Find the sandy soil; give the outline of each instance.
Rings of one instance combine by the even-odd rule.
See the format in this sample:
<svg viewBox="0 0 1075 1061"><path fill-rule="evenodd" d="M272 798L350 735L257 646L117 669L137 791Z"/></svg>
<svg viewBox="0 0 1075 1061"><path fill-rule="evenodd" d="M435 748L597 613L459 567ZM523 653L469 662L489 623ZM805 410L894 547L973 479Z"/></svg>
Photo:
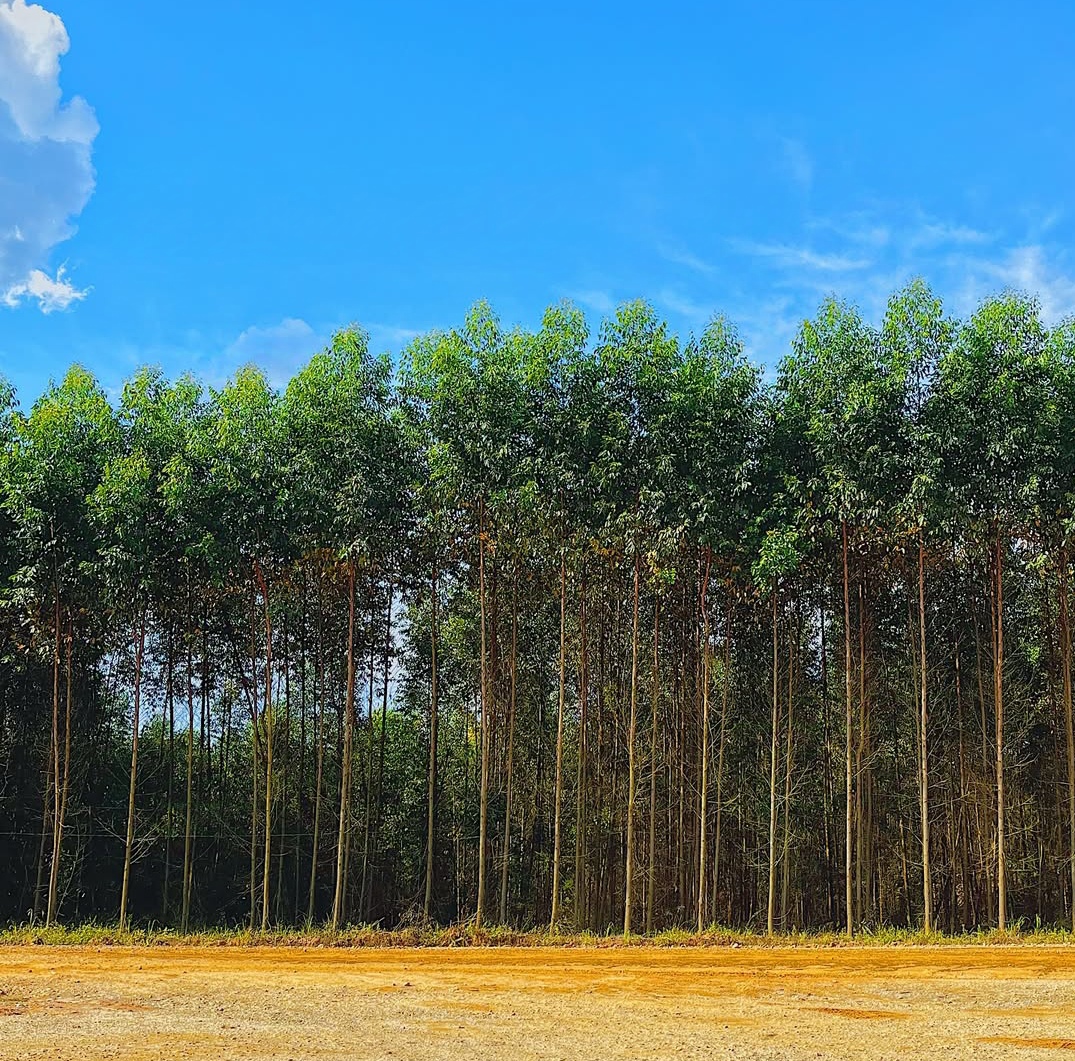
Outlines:
<svg viewBox="0 0 1075 1061"><path fill-rule="evenodd" d="M1075 947L633 950L329 950L209 948L26 948L0 948L0 1059L308 1059L565 1059L678 1058L793 1059L805 1058L1045 1058L1075 1047Z"/></svg>

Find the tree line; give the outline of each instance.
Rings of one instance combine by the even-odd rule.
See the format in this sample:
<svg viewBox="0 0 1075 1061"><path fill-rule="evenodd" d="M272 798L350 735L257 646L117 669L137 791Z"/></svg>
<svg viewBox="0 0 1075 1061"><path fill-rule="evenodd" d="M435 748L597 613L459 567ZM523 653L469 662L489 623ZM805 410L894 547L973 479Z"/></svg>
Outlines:
<svg viewBox="0 0 1075 1061"><path fill-rule="evenodd" d="M749 362L734 327L722 317L681 341L644 301L625 304L593 334L570 303L550 307L537 330L506 329L483 303L458 328L417 337L398 359L373 355L361 329L343 330L281 389L246 367L219 389L145 368L113 399L77 365L24 411L5 388L0 425L0 919L249 926L460 921L634 932L717 923L775 931L894 924L946 929L1072 920L1075 888L1075 796L1070 601L1075 471L1075 324L1045 325L1035 299L1005 292L958 321L921 280L894 294L878 327L840 300L826 299L770 374Z"/></svg>

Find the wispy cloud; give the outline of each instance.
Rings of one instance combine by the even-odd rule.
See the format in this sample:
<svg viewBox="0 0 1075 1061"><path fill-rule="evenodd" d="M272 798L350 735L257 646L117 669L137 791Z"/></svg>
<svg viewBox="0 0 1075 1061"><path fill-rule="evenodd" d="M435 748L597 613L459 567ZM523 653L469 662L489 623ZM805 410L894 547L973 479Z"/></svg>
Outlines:
<svg viewBox="0 0 1075 1061"><path fill-rule="evenodd" d="M617 303L611 294L603 290L593 289L571 291L568 297L585 308L604 315L612 313L616 308Z"/></svg>
<svg viewBox="0 0 1075 1061"><path fill-rule="evenodd" d="M662 242L658 246L657 251L663 259L673 264L683 266L698 273L709 276L715 272L715 267L680 244Z"/></svg>
<svg viewBox="0 0 1075 1061"><path fill-rule="evenodd" d="M674 290L665 288L659 292L657 298L658 304L672 313L684 318L687 322L693 325L705 324L715 313L715 307L711 304L699 301Z"/></svg>
<svg viewBox="0 0 1075 1061"><path fill-rule="evenodd" d="M778 243L768 243L737 239L731 241L732 248L742 254L762 258L770 259L779 266L787 268L805 268L829 272L846 272L867 268L871 263L869 259L845 254L819 252L809 247Z"/></svg>

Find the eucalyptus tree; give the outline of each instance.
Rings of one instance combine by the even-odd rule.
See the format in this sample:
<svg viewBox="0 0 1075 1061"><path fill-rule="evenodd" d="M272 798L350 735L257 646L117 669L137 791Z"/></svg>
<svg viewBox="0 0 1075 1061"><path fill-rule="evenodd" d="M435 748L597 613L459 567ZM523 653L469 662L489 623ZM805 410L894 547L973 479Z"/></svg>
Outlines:
<svg viewBox="0 0 1075 1061"><path fill-rule="evenodd" d="M995 775L997 923L1005 929L1008 915L1006 831L1004 665L1005 644L1005 563L1015 535L1025 535L1033 510L1043 449L1056 432L1056 403L1051 401L1047 364L1047 336L1036 301L1011 293L986 300L963 326L938 365L936 420L945 489L944 504L963 519L987 556L992 640Z"/></svg>
<svg viewBox="0 0 1075 1061"><path fill-rule="evenodd" d="M32 641L50 630L52 646L52 706L49 748L44 776L43 814L35 907L39 907L47 825L51 822L52 843L45 918L50 923L57 917L64 828L72 771L72 741L71 652L67 652L67 692L62 731L60 724L60 679L64 629L70 649L76 623L93 597L88 584L95 574L99 548L89 500L101 482L104 467L118 446L119 434L115 416L102 389L88 372L75 365L60 384L51 384L27 414L11 411L11 391L3 391L3 414L9 443L4 452L4 504L10 518L21 562L12 578L15 601L29 613Z"/></svg>
<svg viewBox="0 0 1075 1061"><path fill-rule="evenodd" d="M699 850L695 921L700 932L706 920L710 870L709 845L711 646L709 588L715 562L725 588L725 626L729 623L731 590L729 582L751 519L749 497L757 472L760 380L758 370L745 361L742 342L733 326L723 317L714 317L697 341L687 344L676 371L667 404L659 412L652 429L657 439L658 473L668 485L659 519L669 548L657 563L671 582L677 577L673 555L680 552L683 539L702 551L704 572L700 594L702 678L701 770L699 782ZM726 729L727 697L722 693L717 789L720 802L723 777L723 742ZM714 841L712 884L717 887L718 837ZM651 797L651 820L654 816L654 801ZM729 677L722 672L722 687Z"/></svg>
<svg viewBox="0 0 1075 1061"><path fill-rule="evenodd" d="M387 357L374 357L369 352L367 334L354 328L336 333L329 348L314 357L287 389L285 415L293 457L289 476L301 516L300 538L325 544L345 570L347 590L347 636L343 750L335 882L331 922L336 929L346 917L347 878L355 722L356 656L356 583L360 569L370 580L392 562L392 554L409 532L409 513L405 495L413 477L402 420L393 411L391 395L392 369Z"/></svg>
<svg viewBox="0 0 1075 1061"><path fill-rule="evenodd" d="M941 524L943 516L937 510L939 459L931 401L937 367L950 351L954 332L953 322L944 316L942 303L922 280L916 279L889 300L882 330L882 355L893 395L902 395L903 414L889 438L892 452L885 455L884 466L897 472L884 478L890 483L895 482L900 495L887 504L897 532L910 524L917 540L918 660L918 773L923 910L923 929L928 933L933 929L933 894L930 851L928 674L925 565L927 524ZM875 492L885 493L880 483Z"/></svg>
<svg viewBox="0 0 1075 1061"><path fill-rule="evenodd" d="M881 504L873 488L888 474L884 439L889 437L893 409L892 388L879 358L878 337L854 308L829 298L813 320L804 322L793 344L792 354L782 363L776 388L785 412L809 447L797 485L804 506L818 507L839 530L843 600L845 707L845 927L849 936L855 930L854 882L856 769L853 751L854 707L849 561L849 539L862 533L867 525L879 522ZM864 709L865 669L860 663L860 717ZM862 614L858 615L861 642ZM864 595L860 581L860 603Z"/></svg>
<svg viewBox="0 0 1075 1061"><path fill-rule="evenodd" d="M127 823L120 911L120 924L127 923L131 868L135 842L137 781L140 727L142 723L143 667L148 629L153 619L153 608L170 615L176 577L184 556L184 542L180 534L176 510L169 497L169 479L183 455L189 422L200 401L201 390L189 377L170 385L157 370L142 370L124 388L117 415L122 440L103 469L101 481L91 498L91 512L99 528L103 567L114 593L112 606L135 629L131 763L128 790ZM188 735L188 783L193 764L193 714ZM171 703L171 660L169 656L166 698ZM167 895L168 861L166 855L164 888ZM191 811L192 794L188 792L188 822Z"/></svg>
<svg viewBox="0 0 1075 1061"><path fill-rule="evenodd" d="M1042 478L1040 517L1046 525L1052 528L1058 543L1056 561L1059 578L1058 592L1059 606L1058 611L1061 676L1062 680L1067 793L1068 856L1070 883L1070 916L1075 930L1075 725L1073 719L1071 626L1069 609L1070 541L1075 521L1075 349L1075 320L1067 319L1054 328L1049 337L1048 366L1052 379L1052 390L1056 403L1056 436L1051 461Z"/></svg>
<svg viewBox="0 0 1075 1061"><path fill-rule="evenodd" d="M652 426L668 403L667 389L680 357L679 343L646 302L639 301L623 304L612 318L603 323L594 352L601 381L602 404L597 411L603 443L593 470L600 490L598 518L602 521L601 536L611 554L631 561L631 635L628 706L626 734L628 773L625 815L625 846L623 934L632 932L636 860L637 735L639 667L639 613L642 567L659 528L658 514L664 503L664 485Z"/></svg>
<svg viewBox="0 0 1075 1061"><path fill-rule="evenodd" d="M245 595L249 602L251 676L239 673L250 712L252 771L249 899L251 928L256 927L259 898L258 878L258 776L263 764L263 827L260 892L261 926L266 928L270 914L275 707L273 697L273 582L286 566L289 558L286 435L278 394L259 370L246 366L212 396L212 446L209 462L209 478L218 528L218 564L227 583L239 601ZM264 645L262 678L259 683L253 615L260 595Z"/></svg>

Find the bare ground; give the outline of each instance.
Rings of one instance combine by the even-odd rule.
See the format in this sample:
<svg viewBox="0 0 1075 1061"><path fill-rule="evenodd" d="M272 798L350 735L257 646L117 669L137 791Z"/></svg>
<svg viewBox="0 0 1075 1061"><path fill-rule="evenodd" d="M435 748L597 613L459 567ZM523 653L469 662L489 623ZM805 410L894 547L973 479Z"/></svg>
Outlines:
<svg viewBox="0 0 1075 1061"><path fill-rule="evenodd" d="M642 949L305 950L294 948L0 947L0 1058L6 1059L315 1059L508 1059L734 1058L739 1059L862 1058L1020 1058L1075 1057L1075 947L917 947Z"/></svg>

